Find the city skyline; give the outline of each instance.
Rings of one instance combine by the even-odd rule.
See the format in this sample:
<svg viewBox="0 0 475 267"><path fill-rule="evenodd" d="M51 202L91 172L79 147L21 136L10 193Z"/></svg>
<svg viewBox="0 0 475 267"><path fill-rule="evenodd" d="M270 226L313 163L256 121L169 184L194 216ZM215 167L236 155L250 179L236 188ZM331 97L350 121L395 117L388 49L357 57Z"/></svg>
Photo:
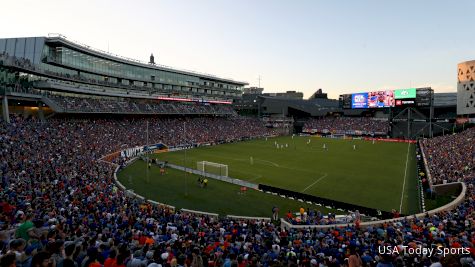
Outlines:
<svg viewBox="0 0 475 267"><path fill-rule="evenodd" d="M457 83L457 63L475 58L474 37L467 34L468 30L460 18L468 17L475 3L467 0L456 5L443 1L398 2L368 1L359 2L343 1L337 3L320 1L258 1L135 1L41 1L21 0L4 3L6 13L0 17L0 23L7 26L2 31L1 37L46 36L50 33L60 33L73 40L119 55L144 61L153 53L157 63L177 68L190 70L248 82L250 86L258 86L259 80L266 92L302 91L308 97L321 87L332 98L337 98L339 94L385 89L417 87L431 87L437 92L455 92Z"/></svg>

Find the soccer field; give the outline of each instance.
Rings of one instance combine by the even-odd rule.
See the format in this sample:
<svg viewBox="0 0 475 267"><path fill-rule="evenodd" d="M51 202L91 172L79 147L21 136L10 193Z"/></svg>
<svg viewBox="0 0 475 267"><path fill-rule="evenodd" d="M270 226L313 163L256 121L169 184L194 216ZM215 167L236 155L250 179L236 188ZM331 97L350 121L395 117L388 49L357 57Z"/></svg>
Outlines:
<svg viewBox="0 0 475 267"><path fill-rule="evenodd" d="M256 183L260 183L295 191L377 209L389 211L402 208L402 213L407 214L418 212L417 180L415 157L415 145L404 143L378 142L374 144L370 141L333 139L310 137L278 137L212 146L207 146L189 150L164 153L154 155L161 160L180 165L184 165L196 169L198 161L208 161L229 165L229 177L236 178ZM285 146L281 149L276 149L275 142ZM323 149L324 143L328 149ZM352 148L356 144L356 151Z"/></svg>
<svg viewBox="0 0 475 267"><path fill-rule="evenodd" d="M152 166L148 171L149 178L147 179L147 169L145 161L137 160L119 173L118 178L123 185L148 199L154 200L174 206L179 209L183 208L207 212L217 213L221 215L229 215L271 217L272 213L272 208L275 206L280 209L280 216L283 217L288 211L297 212L300 207L317 209L324 213L332 212L342 214L342 212L332 210L319 206L266 193L261 192L257 190L249 190L245 193L241 194L239 186L221 181L211 180L206 188L201 188L197 182L198 176L173 169L168 168L165 175L160 175L158 166Z"/></svg>

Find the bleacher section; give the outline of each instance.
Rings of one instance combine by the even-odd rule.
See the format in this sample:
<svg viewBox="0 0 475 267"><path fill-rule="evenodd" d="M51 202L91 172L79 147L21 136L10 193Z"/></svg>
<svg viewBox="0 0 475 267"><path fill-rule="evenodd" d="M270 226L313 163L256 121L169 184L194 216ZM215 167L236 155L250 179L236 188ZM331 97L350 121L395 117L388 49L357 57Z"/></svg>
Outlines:
<svg viewBox="0 0 475 267"><path fill-rule="evenodd" d="M371 118L367 117L324 117L326 118L315 119L311 119L306 122L303 128L303 132L314 133L348 134L371 135L371 134L386 135L389 130L389 124L388 120Z"/></svg>

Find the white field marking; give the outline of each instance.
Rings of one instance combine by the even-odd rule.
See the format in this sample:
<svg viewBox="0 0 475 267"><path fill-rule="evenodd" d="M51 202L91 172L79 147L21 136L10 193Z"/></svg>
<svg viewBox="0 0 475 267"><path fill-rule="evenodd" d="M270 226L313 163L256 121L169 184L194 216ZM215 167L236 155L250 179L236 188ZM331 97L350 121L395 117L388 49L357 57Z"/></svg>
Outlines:
<svg viewBox="0 0 475 267"><path fill-rule="evenodd" d="M407 173L408 159L409 153L410 143L408 143L408 146L406 158L406 163L403 183L401 195L401 198L399 212L402 213L402 209L404 194L406 179Z"/></svg>
<svg viewBox="0 0 475 267"><path fill-rule="evenodd" d="M255 159L255 160L268 163L276 167L280 167L280 165L271 161L264 160L260 159Z"/></svg>
<svg viewBox="0 0 475 267"><path fill-rule="evenodd" d="M276 167L280 167L280 165L274 162L266 160L259 159L257 158L252 159L255 161L258 161L270 164ZM224 156L220 156L220 158L222 158L238 161L249 161L249 158L245 159L241 158L236 158ZM219 154L219 153L220 152L216 153Z"/></svg>
<svg viewBox="0 0 475 267"><path fill-rule="evenodd" d="M242 174L249 175L249 174L253 175L254 178L246 180L245 181L251 182L261 178L264 176L259 174L257 176L255 173L243 171L231 170L234 172L240 173Z"/></svg>
<svg viewBox="0 0 475 267"><path fill-rule="evenodd" d="M329 175L326 172L324 175L318 178L318 179L308 186L303 190L301 191L302 193L309 189L310 188L323 179Z"/></svg>
<svg viewBox="0 0 475 267"><path fill-rule="evenodd" d="M275 167L280 168L296 171L303 172L311 174L315 174L315 172L311 170L300 169L298 168L289 167L282 165L277 164L277 163L265 160L258 159L254 158L255 163L257 164L261 164L264 162L269 164L262 164L265 165L271 164L269 165L271 165ZM222 154L218 157L225 159L233 160L236 161L249 162L249 158L237 158L225 156L224 157L223 152L218 152L214 151L213 153L218 154ZM260 163L258 162L255 161L260 161Z"/></svg>

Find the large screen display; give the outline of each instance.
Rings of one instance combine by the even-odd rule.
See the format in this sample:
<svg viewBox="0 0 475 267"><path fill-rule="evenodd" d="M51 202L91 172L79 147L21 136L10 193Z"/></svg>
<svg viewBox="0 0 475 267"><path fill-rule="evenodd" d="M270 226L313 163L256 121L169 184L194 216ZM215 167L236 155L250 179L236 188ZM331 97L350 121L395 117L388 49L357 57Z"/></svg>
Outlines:
<svg viewBox="0 0 475 267"><path fill-rule="evenodd" d="M432 93L433 93L432 89L428 88L420 88L422 89L418 89L416 95L416 99L415 101L417 106L430 106L431 101L432 97Z"/></svg>
<svg viewBox="0 0 475 267"><path fill-rule="evenodd" d="M355 94L352 94L352 108L367 108L368 106L368 93L359 93Z"/></svg>
<svg viewBox="0 0 475 267"><path fill-rule="evenodd" d="M351 94L352 95L340 95L340 106L344 108L349 108L350 106L354 109L373 108L377 108L398 107L410 105L423 106L429 106L432 94L432 90L429 88L409 88L405 89L385 90L367 92Z"/></svg>
<svg viewBox="0 0 475 267"><path fill-rule="evenodd" d="M381 91L369 92L368 95L368 108L377 108L394 107L395 105L394 91L390 90L385 90L387 91Z"/></svg>
<svg viewBox="0 0 475 267"><path fill-rule="evenodd" d="M408 89L400 89L394 90L395 99L401 99L416 98L416 88L410 88Z"/></svg>
<svg viewBox="0 0 475 267"><path fill-rule="evenodd" d="M340 108L349 109L353 108L352 107L352 95L350 94L343 94L345 95L340 95L339 100L339 104Z"/></svg>

